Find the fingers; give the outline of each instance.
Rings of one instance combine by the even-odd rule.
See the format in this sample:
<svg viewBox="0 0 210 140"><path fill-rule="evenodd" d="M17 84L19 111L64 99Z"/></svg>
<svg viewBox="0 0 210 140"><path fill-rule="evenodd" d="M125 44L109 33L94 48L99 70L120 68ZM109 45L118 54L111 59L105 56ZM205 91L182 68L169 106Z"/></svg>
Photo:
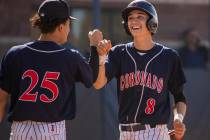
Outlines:
<svg viewBox="0 0 210 140"><path fill-rule="evenodd" d="M185 133L186 129L184 123L181 122L177 120L175 120L173 125L174 127L174 133L175 137L177 140L181 140L183 137Z"/></svg>
<svg viewBox="0 0 210 140"><path fill-rule="evenodd" d="M100 41L97 47L98 54L101 55L107 55L107 54L110 50L112 46L111 43L111 41L109 40L103 39L105 40Z"/></svg>
<svg viewBox="0 0 210 140"><path fill-rule="evenodd" d="M90 39L93 33L93 31L89 31L88 36Z"/></svg>
<svg viewBox="0 0 210 140"><path fill-rule="evenodd" d="M97 47L98 54L101 55L106 55L109 51L111 49L112 45L110 40L103 39L103 35L101 31L97 29L92 30L94 31L89 31L88 35L90 42L90 46L94 46Z"/></svg>
<svg viewBox="0 0 210 140"><path fill-rule="evenodd" d="M175 134L175 130L169 130L168 135L170 135L170 136Z"/></svg>
<svg viewBox="0 0 210 140"><path fill-rule="evenodd" d="M97 29L92 30L94 31L89 31L88 35L90 42L90 46L97 46L99 42L103 40L103 35L101 31Z"/></svg>
<svg viewBox="0 0 210 140"><path fill-rule="evenodd" d="M112 47L112 45L110 40L108 40L108 52Z"/></svg>

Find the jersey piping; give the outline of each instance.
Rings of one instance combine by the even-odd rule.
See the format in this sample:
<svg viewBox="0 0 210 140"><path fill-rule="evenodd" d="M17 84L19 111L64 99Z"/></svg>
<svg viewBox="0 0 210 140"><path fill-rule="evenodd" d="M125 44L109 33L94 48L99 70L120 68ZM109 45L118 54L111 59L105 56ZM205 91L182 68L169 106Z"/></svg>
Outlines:
<svg viewBox="0 0 210 140"><path fill-rule="evenodd" d="M47 51L40 50L32 48L28 46L27 47L27 48L33 51L44 53L54 53L58 52L63 51L66 49L64 48L59 50Z"/></svg>

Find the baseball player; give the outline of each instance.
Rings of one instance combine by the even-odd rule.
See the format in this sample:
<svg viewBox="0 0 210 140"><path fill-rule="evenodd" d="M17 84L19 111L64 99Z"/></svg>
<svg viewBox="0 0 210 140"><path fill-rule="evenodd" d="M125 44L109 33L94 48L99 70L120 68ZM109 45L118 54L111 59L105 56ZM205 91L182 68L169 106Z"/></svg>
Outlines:
<svg viewBox="0 0 210 140"><path fill-rule="evenodd" d="M65 43L70 30L70 22L76 18L69 16L69 8L66 2L62 0L45 0L40 6L37 13L31 19L32 26L40 28L41 34L39 39L25 44L12 47L4 56L1 64L0 77L0 120L2 120L5 114L5 108L9 97L12 104L9 107L8 120L12 122L10 138L12 140L66 140L66 135L65 120L72 120L75 116L76 101L75 96L75 82L82 82L87 87L91 87L93 81L91 68L84 58L80 54L78 51L71 49L63 48L61 45Z"/></svg>
<svg viewBox="0 0 210 140"><path fill-rule="evenodd" d="M170 140L167 126L171 112L169 96L170 92L173 95L175 103L174 110L174 118L173 127L174 131L170 132L170 134L173 134L176 140L179 140L183 138L185 131L185 126L183 121L186 111L186 100L183 91L183 85L185 82L185 78L179 56L175 50L166 47L153 41L152 38L157 31L158 27L158 17L154 6L149 2L142 0L133 0L122 12L123 24L126 31L133 39L131 43L117 45L112 48L111 47L111 42L106 40L102 40L103 36L99 30L96 30L89 32L89 36L91 48L91 64L94 74L94 86L97 90L101 88L113 78L117 78L117 86L119 110L119 120L120 140ZM110 48L111 49L106 59L106 55Z"/></svg>

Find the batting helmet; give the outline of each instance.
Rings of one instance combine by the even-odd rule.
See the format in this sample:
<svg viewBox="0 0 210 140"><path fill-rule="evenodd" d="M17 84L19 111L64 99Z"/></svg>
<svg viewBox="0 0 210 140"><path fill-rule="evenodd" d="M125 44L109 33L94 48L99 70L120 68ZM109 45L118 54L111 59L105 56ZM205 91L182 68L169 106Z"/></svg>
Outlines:
<svg viewBox="0 0 210 140"><path fill-rule="evenodd" d="M157 32L158 24L158 18L156 10L154 6L149 2L145 0L135 0L128 4L128 5L122 12L123 24L126 32L130 35L131 35L131 34L128 27L127 23L128 19L128 15L131 11L136 10L144 11L145 13L149 15L149 18L147 22L147 27L149 31L150 31L152 35L156 33Z"/></svg>

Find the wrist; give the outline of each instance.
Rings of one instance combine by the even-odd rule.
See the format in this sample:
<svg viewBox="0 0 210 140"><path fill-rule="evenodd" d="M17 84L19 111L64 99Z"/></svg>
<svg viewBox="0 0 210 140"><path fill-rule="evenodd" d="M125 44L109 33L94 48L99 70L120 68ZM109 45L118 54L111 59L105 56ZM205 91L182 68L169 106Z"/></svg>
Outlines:
<svg viewBox="0 0 210 140"><path fill-rule="evenodd" d="M89 44L90 46L94 46L97 47L98 46L98 42L90 42Z"/></svg>
<svg viewBox="0 0 210 140"><path fill-rule="evenodd" d="M184 117L181 113L177 113L174 117L174 121L177 120L181 122L182 124Z"/></svg>
<svg viewBox="0 0 210 140"><path fill-rule="evenodd" d="M99 54L99 66L101 66L105 64L106 56L107 55L102 55L100 56Z"/></svg>

